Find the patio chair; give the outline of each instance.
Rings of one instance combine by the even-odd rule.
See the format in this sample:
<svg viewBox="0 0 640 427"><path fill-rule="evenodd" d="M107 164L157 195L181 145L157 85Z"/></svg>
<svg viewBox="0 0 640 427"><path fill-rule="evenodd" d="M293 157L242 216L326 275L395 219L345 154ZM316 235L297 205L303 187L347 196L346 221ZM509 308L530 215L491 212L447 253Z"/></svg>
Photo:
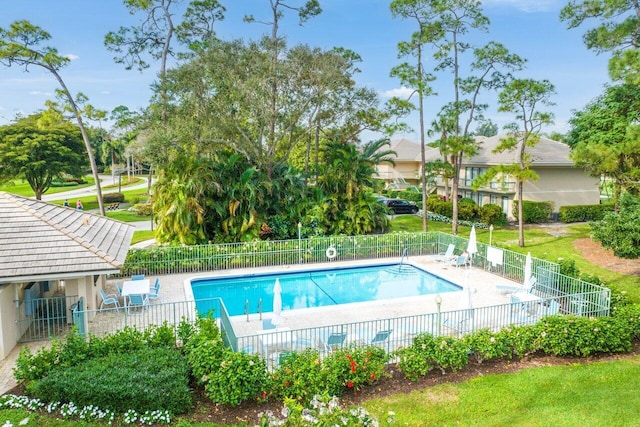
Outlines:
<svg viewBox="0 0 640 427"><path fill-rule="evenodd" d="M120 306L118 298L115 294L106 294L106 292L102 289L101 288L100 293L102 300L100 307L101 311L105 305L114 305L116 309L120 309Z"/></svg>
<svg viewBox="0 0 640 427"><path fill-rule="evenodd" d="M346 333L331 332L322 343L324 352L326 353L330 353L343 346L346 339L347 335Z"/></svg>
<svg viewBox="0 0 640 427"><path fill-rule="evenodd" d="M523 285L496 285L496 291L504 295L522 293L533 293L537 280L535 276L532 276L530 279L528 288Z"/></svg>
<svg viewBox="0 0 640 427"><path fill-rule="evenodd" d="M147 295L145 294L131 294L128 299L127 308L128 313L130 313L133 306L134 307L138 307L143 308L149 305L149 300Z"/></svg>
<svg viewBox="0 0 640 427"><path fill-rule="evenodd" d="M115 283L115 286L117 290L118 294L118 296L122 297L123 296L122 293L122 287L120 283Z"/></svg>
<svg viewBox="0 0 640 427"><path fill-rule="evenodd" d="M560 310L560 304L559 302L555 300L550 300L552 301L546 301L542 312L542 316L552 316L558 314Z"/></svg>
<svg viewBox="0 0 640 427"><path fill-rule="evenodd" d="M388 352L389 348L389 338L393 331L392 329L377 331L375 335L371 339L368 344L374 346L385 348Z"/></svg>
<svg viewBox="0 0 640 427"><path fill-rule="evenodd" d="M131 280L143 280L145 279L145 275L143 274L139 274L137 275L133 275L131 276Z"/></svg>
<svg viewBox="0 0 640 427"><path fill-rule="evenodd" d="M469 265L469 260L467 256L463 254L458 256L454 259L451 261L451 265L456 267L464 266L462 267Z"/></svg>
<svg viewBox="0 0 640 427"><path fill-rule="evenodd" d="M156 278L156 280L153 287L150 288L150 292L148 295L148 299L151 300L158 300L160 299L159 295L160 283L159 278Z"/></svg>
<svg viewBox="0 0 640 427"><path fill-rule="evenodd" d="M453 259L455 259L454 250L455 252L455 245L453 244L449 244L446 251L438 254L436 260L442 262L449 262Z"/></svg>
<svg viewBox="0 0 640 427"><path fill-rule="evenodd" d="M517 325L524 325L536 323L538 313L537 313L540 303L535 301L523 301L516 295L511 295L511 323Z"/></svg>

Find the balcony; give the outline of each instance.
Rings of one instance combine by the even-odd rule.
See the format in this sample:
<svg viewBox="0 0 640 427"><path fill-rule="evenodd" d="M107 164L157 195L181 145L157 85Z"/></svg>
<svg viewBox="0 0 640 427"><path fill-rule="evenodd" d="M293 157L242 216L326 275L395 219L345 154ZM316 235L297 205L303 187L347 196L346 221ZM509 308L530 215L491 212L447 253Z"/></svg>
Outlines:
<svg viewBox="0 0 640 427"><path fill-rule="evenodd" d="M507 181L493 181L486 185L482 186L477 189L477 191L490 192L503 194L516 193L516 188L517 182ZM459 178L459 189L472 189L472 184L473 180L471 179ZM437 185L440 187L444 187L445 184L443 179L439 177L437 180Z"/></svg>

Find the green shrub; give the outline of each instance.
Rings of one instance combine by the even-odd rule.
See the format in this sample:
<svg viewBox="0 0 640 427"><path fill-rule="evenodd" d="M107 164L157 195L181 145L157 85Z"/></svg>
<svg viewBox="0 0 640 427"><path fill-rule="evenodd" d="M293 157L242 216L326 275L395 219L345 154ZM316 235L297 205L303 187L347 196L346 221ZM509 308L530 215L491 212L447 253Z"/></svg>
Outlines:
<svg viewBox="0 0 640 427"><path fill-rule="evenodd" d="M184 343L184 350L194 377L200 383L206 383L209 374L220 366L222 362L224 354L224 343L219 329L216 324L214 319L210 318L197 318L194 330Z"/></svg>
<svg viewBox="0 0 640 427"><path fill-rule="evenodd" d="M225 348L222 354L222 359L217 367L206 375L203 380L207 397L214 402L236 406L248 400L254 400L263 398L269 389L269 378L264 360L257 355L252 355L242 352L238 352Z"/></svg>
<svg viewBox="0 0 640 427"><path fill-rule="evenodd" d="M125 201L125 197L123 193L107 193L102 196L104 204L105 203L112 203L123 202Z"/></svg>
<svg viewBox="0 0 640 427"><path fill-rule="evenodd" d="M388 360L388 356L384 349L374 346L361 347L344 348L331 353L322 361L327 372L327 376L326 381L328 394L339 396L346 390L358 391L367 385L371 385L380 379L385 373L385 365Z"/></svg>
<svg viewBox="0 0 640 427"><path fill-rule="evenodd" d="M422 193L418 191L413 190L405 190L397 193L397 197L420 204L422 201Z"/></svg>
<svg viewBox="0 0 640 427"><path fill-rule="evenodd" d="M445 216L451 218L453 214L453 203L449 201L445 201L438 198L430 197L427 201L427 209L433 213Z"/></svg>
<svg viewBox="0 0 640 427"><path fill-rule="evenodd" d="M25 346L21 349L18 357L16 361L16 365L13 371L14 377L18 383L23 383L27 388L31 382L42 378L47 375L49 371L53 369L57 366L59 359L59 354L62 350L62 342L58 340L52 340L50 347L43 346L34 354L29 347Z"/></svg>
<svg viewBox="0 0 640 427"><path fill-rule="evenodd" d="M614 204L598 204L596 205L579 205L563 206L559 208L559 220L566 223L579 222L598 221L603 219L605 214L614 211Z"/></svg>
<svg viewBox="0 0 640 427"><path fill-rule="evenodd" d="M486 204L479 208L478 216L481 222L491 225L506 225L507 223L506 214L502 210L500 206L493 204Z"/></svg>
<svg viewBox="0 0 640 427"><path fill-rule="evenodd" d="M512 354L508 335L502 332L493 332L488 329L483 329L465 336L463 339L469 349L470 355L477 363L481 363L486 360L488 360L505 357L511 357Z"/></svg>
<svg viewBox="0 0 640 427"><path fill-rule="evenodd" d="M261 226L260 236L262 239L279 240L284 240L293 236L290 233L291 225L289 221L281 216L277 215L268 217L267 222Z"/></svg>
<svg viewBox="0 0 640 427"><path fill-rule="evenodd" d="M435 337L427 333L418 335L410 346L399 350L396 355L399 357L398 366L400 370L405 376L413 381L424 375L432 369L437 367L441 370L443 374L449 369L455 372L468 364L469 356L469 345L462 340L452 337Z"/></svg>
<svg viewBox="0 0 640 427"><path fill-rule="evenodd" d="M560 267L560 274L562 274L569 277L578 278L580 274L579 270L575 263L575 259L558 259L558 263Z"/></svg>
<svg viewBox="0 0 640 427"><path fill-rule="evenodd" d="M620 307L616 311L616 317L621 319L627 322L632 338L636 340L640 338L640 304L631 304Z"/></svg>
<svg viewBox="0 0 640 427"><path fill-rule="evenodd" d="M280 357L278 369L273 372L271 384L274 398L279 400L288 399L294 399L306 403L310 402L314 395L319 394L323 394L326 390L326 374L327 370L323 368L318 350L308 349L302 352L297 352L283 353Z"/></svg>
<svg viewBox="0 0 640 427"><path fill-rule="evenodd" d="M508 327L501 330L506 334L506 338L509 342L513 354L521 358L534 353L539 350L537 341L540 332L539 329L538 324L534 325L524 325Z"/></svg>
<svg viewBox="0 0 640 427"><path fill-rule="evenodd" d="M479 208L475 202L469 199L462 199L458 204L458 216L460 220L465 220L470 221L478 218Z"/></svg>
<svg viewBox="0 0 640 427"><path fill-rule="evenodd" d="M170 349L146 348L127 354L113 354L92 359L74 366L54 369L47 376L36 382L29 388L29 393L42 400L52 402L72 402L78 406L87 406L91 405L121 413L131 409L140 412L159 410L166 410L173 414L182 414L190 409L192 400L189 385L189 369L183 357L178 351Z"/></svg>
<svg viewBox="0 0 640 427"><path fill-rule="evenodd" d="M132 206L133 209L138 215L143 216L151 216L153 212L153 208L152 203L137 203Z"/></svg>
<svg viewBox="0 0 640 427"><path fill-rule="evenodd" d="M539 346L541 350L548 354L559 356L579 356L583 357L601 353L612 353L629 352L632 347L631 339L632 330L627 320L622 318L604 317L593 318L569 316L551 316L542 319L540 323Z"/></svg>
<svg viewBox="0 0 640 427"><path fill-rule="evenodd" d="M547 222L550 221L553 210L553 202L535 202L524 200L523 203L523 219L524 223L534 224ZM518 202L513 202L513 213L514 217L518 218Z"/></svg>

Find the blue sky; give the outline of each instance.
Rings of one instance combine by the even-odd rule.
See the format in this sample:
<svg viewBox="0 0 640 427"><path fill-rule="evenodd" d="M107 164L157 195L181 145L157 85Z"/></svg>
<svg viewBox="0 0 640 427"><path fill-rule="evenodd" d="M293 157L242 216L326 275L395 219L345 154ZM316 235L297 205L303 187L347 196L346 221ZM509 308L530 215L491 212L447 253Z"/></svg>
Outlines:
<svg viewBox="0 0 640 427"><path fill-rule="evenodd" d="M145 106L151 95L150 85L156 77L156 67L143 72L128 71L111 59L113 55L104 48L103 41L106 33L138 22L138 17L130 16L119 0L0 0L0 27L6 28L12 21L25 19L49 32L52 37L49 44L74 60L60 72L72 93L83 92L95 107L110 110L121 104L135 110ZM544 108L555 114L555 124L544 131L566 132L572 110L578 110L603 91L604 84L608 83L607 58L587 50L581 39L584 29L570 30L558 18L560 9L567 1L545 0L483 0L483 10L491 21L488 34L476 36L479 44L492 40L500 42L528 61L526 70L517 75L523 78L548 79L555 85L557 93L553 99L557 106ZM392 95L405 93L398 80L389 77L390 68L401 62L397 57L397 42L408 39L414 28L411 22L392 18L389 9L390 0L320 0L324 12L301 27L293 14L285 15L280 32L288 37L289 44L303 43L328 49L337 45L354 50L362 56L361 71L356 78L359 84L374 89L383 101ZM52 76L37 67L27 73L20 69L0 67L0 125L10 122L19 114L30 114L44 108L45 101L52 98L57 85ZM258 19L269 19L268 0L222 0L227 8L227 18L216 27L219 37L253 39L271 30L266 25L242 23L243 14L252 13ZM444 103L448 101L447 91L452 84L450 75L439 75L433 89L440 94L427 99L427 124L431 121ZM495 96L489 96L484 100L492 105L486 115L501 126L513 120L510 116L496 113ZM417 131L404 136L418 140ZM417 120L414 116L409 123L417 129Z"/></svg>

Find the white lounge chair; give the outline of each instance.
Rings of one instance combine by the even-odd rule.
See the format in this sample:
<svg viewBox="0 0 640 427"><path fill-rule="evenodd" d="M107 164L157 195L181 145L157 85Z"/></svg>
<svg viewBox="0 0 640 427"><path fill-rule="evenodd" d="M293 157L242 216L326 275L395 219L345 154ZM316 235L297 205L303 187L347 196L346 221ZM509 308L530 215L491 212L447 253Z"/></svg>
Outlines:
<svg viewBox="0 0 640 427"><path fill-rule="evenodd" d="M520 293L533 293L537 280L533 275L529 282L529 286L519 285L496 285L496 291L504 295Z"/></svg>
<svg viewBox="0 0 640 427"><path fill-rule="evenodd" d="M446 251L438 254L436 259L441 262L449 262L457 257L454 256L455 246L454 244L449 244Z"/></svg>

